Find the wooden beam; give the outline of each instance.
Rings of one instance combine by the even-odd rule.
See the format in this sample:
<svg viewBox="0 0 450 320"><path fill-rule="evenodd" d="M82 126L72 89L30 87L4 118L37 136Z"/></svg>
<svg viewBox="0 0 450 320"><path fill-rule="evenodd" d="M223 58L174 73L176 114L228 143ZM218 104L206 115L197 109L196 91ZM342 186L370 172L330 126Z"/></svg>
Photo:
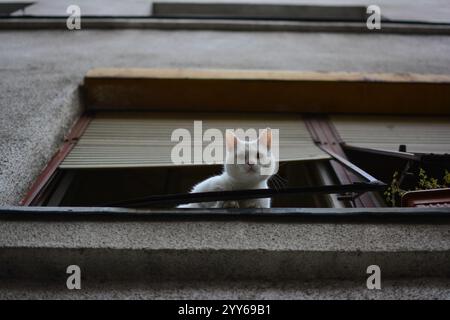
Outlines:
<svg viewBox="0 0 450 320"><path fill-rule="evenodd" d="M316 144L325 148L337 154L343 158L348 160L346 155L341 146L342 140L332 124L326 116L320 116L314 115L312 116L306 116L304 119L306 125L310 133L312 138ZM337 178L341 184L349 184L363 181L363 179L347 169L343 165L336 161L331 160L330 164ZM380 204L372 193L365 193L355 199L352 204L358 207L380 207Z"/></svg>
<svg viewBox="0 0 450 320"><path fill-rule="evenodd" d="M102 110L197 111L215 111L238 112L247 111L276 112L329 113L415 114L450 115L450 75L396 74L333 73L280 71L163 69L113 69L96 69L89 71L85 78L85 91L88 110Z"/></svg>

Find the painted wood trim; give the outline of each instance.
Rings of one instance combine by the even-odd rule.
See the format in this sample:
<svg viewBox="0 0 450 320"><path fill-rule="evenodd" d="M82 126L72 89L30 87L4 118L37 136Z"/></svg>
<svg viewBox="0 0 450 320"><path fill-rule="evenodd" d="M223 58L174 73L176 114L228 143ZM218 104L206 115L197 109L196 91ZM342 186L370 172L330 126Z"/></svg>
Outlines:
<svg viewBox="0 0 450 320"><path fill-rule="evenodd" d="M450 75L440 74L386 73L369 73L347 72L324 72L302 71L266 70L219 69L200 69L178 68L96 68L88 71L85 77L90 79L117 78L166 79L174 79L239 80L269 80L290 81L294 80L309 81L326 81L330 82L341 81L347 81L352 82L356 81L367 82L400 82L445 83L450 84Z"/></svg>
<svg viewBox="0 0 450 320"><path fill-rule="evenodd" d="M45 188L55 175L59 165L73 148L78 140L84 132L92 118L93 117L86 114L80 117L70 131L63 144L53 156L46 166L35 181L21 202L21 206L32 206L45 189Z"/></svg>
<svg viewBox="0 0 450 320"><path fill-rule="evenodd" d="M310 133L312 138L316 144L328 149L347 160L347 157L341 146L342 140L327 116L315 116L305 116L304 119L306 126ZM341 184L347 184L364 181L363 179L350 171L337 161L330 161L330 164L334 171L338 179ZM359 208L364 207L378 207L380 206L370 193L364 193L353 201L354 205Z"/></svg>
<svg viewBox="0 0 450 320"><path fill-rule="evenodd" d="M415 114L450 114L450 75L400 74L331 73L311 72L240 70L149 69L132 69L112 68L90 70L85 77L84 86L88 110L165 111L176 111L239 112L248 111L271 112L330 113Z"/></svg>

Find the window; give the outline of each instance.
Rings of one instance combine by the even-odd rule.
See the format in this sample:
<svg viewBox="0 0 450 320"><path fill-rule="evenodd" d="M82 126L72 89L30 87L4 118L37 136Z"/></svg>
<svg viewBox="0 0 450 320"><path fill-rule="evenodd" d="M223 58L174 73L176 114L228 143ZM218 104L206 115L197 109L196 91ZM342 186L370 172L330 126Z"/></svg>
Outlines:
<svg viewBox="0 0 450 320"><path fill-rule="evenodd" d="M435 87L431 76L411 76L393 81L389 75L360 75L254 71L102 69L88 72L83 87L87 112L73 129L66 142L35 184L23 204L50 206L112 206L122 204L133 206L133 200L147 197L158 198L158 202L144 202L144 206L173 207L180 196L184 197L194 184L221 171L221 163L174 164L170 153L177 141L171 141L171 136L175 129L183 128L195 135L194 121L202 120L201 130L214 128L224 133L225 129L269 128L280 129L280 171L270 184L274 198L272 207L377 207L385 204L380 190L392 172L374 170L380 162L375 163L373 153L380 151L378 143L395 145L417 141L418 127L409 128L412 122L404 117L399 117L400 126L393 126L400 132L392 131L392 121L371 116L337 116L329 113L369 113L374 110L384 112L394 105L409 105L408 113L422 113L423 92L435 94L427 113L441 113L447 101L450 81L440 78ZM436 122L430 121L421 125L425 131L433 127L444 131L426 137L422 144L438 143L438 138L448 134L447 119L440 118L441 125L433 126ZM442 152L448 145L444 142L432 150ZM374 145L364 144L365 138L379 141ZM411 156L408 152L391 152L405 157ZM239 195L251 198L253 190ZM407 91L410 95L399 94ZM354 125L362 132L355 131Z"/></svg>
<svg viewBox="0 0 450 320"><path fill-rule="evenodd" d="M172 194L189 192L193 185L208 177L221 172L223 163L213 165L204 163L179 165L174 164L171 159L171 151L178 141L171 141L172 133L179 128L188 129L192 136L198 134L202 137L204 132L211 128L218 129L223 133L228 129L251 129L278 128L280 132L279 142L280 168L278 173L270 182L271 187L277 189L299 185L316 185L330 183L329 167L326 162L330 156L315 146L300 115L266 114L253 114L201 113L194 114L186 113L177 114L149 112L113 113L108 112L97 114L91 118L85 130L73 148L59 165L60 178L55 182L57 191L40 200L40 205L91 206L113 203L118 200L124 200L147 196L153 194ZM321 195L283 197L274 201L274 206L315 207L325 207L332 206L331 198ZM202 120L201 128L194 128L195 120ZM207 146L208 142L203 141L203 148Z"/></svg>

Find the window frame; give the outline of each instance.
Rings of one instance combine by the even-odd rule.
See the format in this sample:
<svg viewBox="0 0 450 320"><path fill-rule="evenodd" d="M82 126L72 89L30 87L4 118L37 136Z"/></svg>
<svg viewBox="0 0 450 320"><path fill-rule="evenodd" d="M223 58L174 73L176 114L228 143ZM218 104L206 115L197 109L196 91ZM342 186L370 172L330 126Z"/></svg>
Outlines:
<svg viewBox="0 0 450 320"><path fill-rule="evenodd" d="M27 206L41 205L45 199L49 200L51 204L56 204L54 199L58 198L54 189L54 184L59 188L66 188L70 182L71 174L59 169L59 166L74 147L85 131L96 114L91 112L89 113L84 113L76 122L70 131L62 146L56 153L36 180L27 194L22 201L20 205ZM338 179L340 184L349 186L354 183L363 183L365 178L369 184L374 184L374 187L382 187L383 183L379 181L353 164L349 162L339 145L333 142L326 136L319 138L315 135L317 128L322 128L325 123L325 126L332 126L326 117L302 117L308 130L312 136L313 141L324 151L329 154L334 161L328 160ZM362 198L367 195L365 190L361 195L359 189L364 190L364 185L355 185L355 190L346 191L347 196L336 196L329 201L334 204L340 201L350 205L356 207L376 207L381 205L377 203L370 202ZM322 189L330 195L338 195L338 192L329 192L325 190L333 191L333 188L322 187L315 187L320 194ZM117 206L128 203L127 201L121 201L106 206ZM334 149L330 150L323 145L333 145ZM303 189L308 193L310 188L314 189L314 187L298 188ZM334 185L335 189L339 189L340 185ZM339 137L334 137L333 141L337 141ZM133 207L132 202L130 198L130 206ZM320 126L316 125L319 120ZM318 143L318 139L322 139Z"/></svg>
<svg viewBox="0 0 450 320"><path fill-rule="evenodd" d="M341 167L348 160L342 147L343 142L325 115L331 112L340 113L368 113L372 112L384 113L397 104L401 105L397 113L420 114L449 114L445 104L450 103L450 77L439 75L406 75L330 73L274 71L147 69L93 69L86 75L82 89L85 97L86 111L75 124L61 147L39 176L21 203L24 206L34 205L49 191L47 187L57 176L57 170L59 165L72 149L87 127L95 112L108 111L186 111L187 107L195 107L193 111L207 111L216 106L213 111L222 111L228 105L233 104L235 111L259 111L266 112L275 107L277 112L319 113L319 116L306 116L305 121L315 143L333 154L334 160L338 160L338 165L331 161L335 172L341 183L361 181ZM358 198L356 207L367 207L376 206L375 202L366 194ZM425 111L421 106L425 97L431 95L433 102ZM126 103L131 92L138 99L133 101L134 105ZM380 110L373 109L381 103L385 103ZM361 108L361 99L369 101ZM228 98L223 105L220 95ZM346 166L354 171L355 165ZM357 97L349 98L355 91ZM183 105L183 99L187 99L187 104ZM362 173L358 167L355 172ZM303 94L299 99L298 91Z"/></svg>

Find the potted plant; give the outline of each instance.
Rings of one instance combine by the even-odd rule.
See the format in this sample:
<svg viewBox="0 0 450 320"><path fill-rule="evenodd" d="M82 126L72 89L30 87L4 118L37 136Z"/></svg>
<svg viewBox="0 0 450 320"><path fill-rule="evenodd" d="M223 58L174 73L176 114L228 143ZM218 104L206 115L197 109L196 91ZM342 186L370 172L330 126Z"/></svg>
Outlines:
<svg viewBox="0 0 450 320"><path fill-rule="evenodd" d="M430 177L423 168L419 168L418 174L413 174L413 182L406 186L403 182L404 177L399 175L398 171L395 171L390 185L384 193L387 204L392 207L399 206L400 204L408 206L414 205L411 203L429 203L450 202L450 172L446 170L441 178Z"/></svg>

